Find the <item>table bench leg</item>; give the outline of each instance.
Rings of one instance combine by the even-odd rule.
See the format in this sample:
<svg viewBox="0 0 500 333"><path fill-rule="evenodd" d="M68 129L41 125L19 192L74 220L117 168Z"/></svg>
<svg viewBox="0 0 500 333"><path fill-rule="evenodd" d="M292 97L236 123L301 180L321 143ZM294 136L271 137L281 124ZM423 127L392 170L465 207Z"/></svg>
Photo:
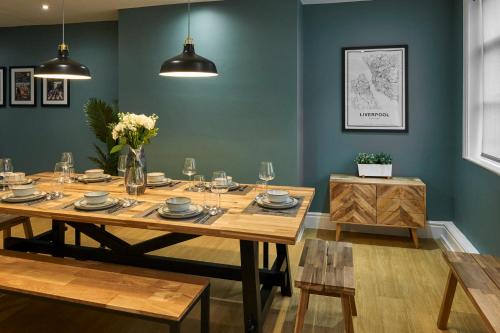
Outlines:
<svg viewBox="0 0 500 333"><path fill-rule="evenodd" d="M310 293L306 290L301 290L301 294L300 299L294 332L297 333L301 333L303 330L305 316L309 303L309 299Z"/></svg>
<svg viewBox="0 0 500 333"><path fill-rule="evenodd" d="M350 296L350 301L352 316L357 316L357 310L355 302L355 298L354 296Z"/></svg>
<svg viewBox="0 0 500 333"><path fill-rule="evenodd" d="M447 283L440 310L437 323L438 328L442 330L446 330L449 317L456 289L457 283L457 279L451 270L450 271L448 277Z"/></svg>
<svg viewBox="0 0 500 333"><path fill-rule="evenodd" d="M31 223L30 218L27 217L25 221L23 223L23 227L25 235L26 238L29 239L34 237L33 231Z"/></svg>
<svg viewBox="0 0 500 333"><path fill-rule="evenodd" d="M284 260L286 265L285 268L284 274L284 278L283 282L281 286L281 292L282 296L286 296L291 297L292 295L291 275L289 258L288 249L287 245L283 244L276 244L277 256L277 260L283 259Z"/></svg>
<svg viewBox="0 0 500 333"><path fill-rule="evenodd" d="M341 299L343 315L344 320L345 332L348 333L354 333L353 323L352 318L351 303L351 296L347 295L341 295Z"/></svg>
<svg viewBox="0 0 500 333"><path fill-rule="evenodd" d="M201 333L209 333L210 329L210 284L205 290L201 296L201 322L200 320L201 328Z"/></svg>
<svg viewBox="0 0 500 333"><path fill-rule="evenodd" d="M342 229L341 231L341 225L340 223L336 223L336 240L337 242L340 241L341 233Z"/></svg>
<svg viewBox="0 0 500 333"><path fill-rule="evenodd" d="M260 290L259 265L258 257L259 253L258 246L258 242L241 240L240 245L241 264L242 284L245 332L259 333L263 333L261 293Z"/></svg>

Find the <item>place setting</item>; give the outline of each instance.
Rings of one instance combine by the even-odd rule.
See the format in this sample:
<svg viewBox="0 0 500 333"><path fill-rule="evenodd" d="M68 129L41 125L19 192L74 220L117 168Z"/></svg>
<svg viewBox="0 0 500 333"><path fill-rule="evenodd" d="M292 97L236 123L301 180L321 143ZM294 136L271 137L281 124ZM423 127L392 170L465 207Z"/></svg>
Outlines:
<svg viewBox="0 0 500 333"><path fill-rule="evenodd" d="M112 176L108 174L105 174L103 169L90 169L85 171L83 175L77 176L77 181L87 184L92 183L96 183L109 182L113 180Z"/></svg>
<svg viewBox="0 0 500 333"><path fill-rule="evenodd" d="M157 188L168 187L172 189L176 188L183 182L181 181L175 181L170 178L166 177L164 172L149 172L151 173L147 173L147 187L151 189Z"/></svg>
<svg viewBox="0 0 500 333"><path fill-rule="evenodd" d="M110 196L109 192L101 191L85 192L83 196L77 200L63 206L62 209L73 209L78 211L91 212L99 212L108 214L112 214L124 209L131 208L143 202L137 201L139 200L125 198L125 199Z"/></svg>

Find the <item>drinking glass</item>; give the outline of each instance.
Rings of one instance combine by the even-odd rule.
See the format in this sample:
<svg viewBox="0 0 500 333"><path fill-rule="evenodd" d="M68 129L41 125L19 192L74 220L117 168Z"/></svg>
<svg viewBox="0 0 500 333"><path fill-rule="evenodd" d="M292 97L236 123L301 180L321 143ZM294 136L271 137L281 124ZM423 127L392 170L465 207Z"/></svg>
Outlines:
<svg viewBox="0 0 500 333"><path fill-rule="evenodd" d="M195 175L194 178L194 188L197 192L201 192L205 191L205 183L204 176L202 175Z"/></svg>
<svg viewBox="0 0 500 333"><path fill-rule="evenodd" d="M139 188L143 187L145 184L145 178L144 169L141 167L135 167L137 168L133 168L129 171L125 180L126 187L127 189L127 193L131 196L137 201L137 199L139 195Z"/></svg>
<svg viewBox="0 0 500 333"><path fill-rule="evenodd" d="M75 171L74 166L74 161L73 154L70 152L63 152L61 156L61 162L66 162L68 166L69 170L69 176L67 181L68 183L72 183L74 178Z"/></svg>
<svg viewBox="0 0 500 333"><path fill-rule="evenodd" d="M204 202L203 206L206 211L212 216L217 215L218 211L218 195L207 189L204 193Z"/></svg>
<svg viewBox="0 0 500 333"><path fill-rule="evenodd" d="M12 162L13 161L9 158L3 158L5 159L0 159L0 174L2 177L2 186L1 190L4 191L7 189L5 177L5 175L13 172L14 170Z"/></svg>
<svg viewBox="0 0 500 333"><path fill-rule="evenodd" d="M184 165L182 173L185 175L189 176L189 181L191 182L191 177L196 174L196 163L194 158L185 158ZM193 184L191 183L190 189L193 187Z"/></svg>
<svg viewBox="0 0 500 333"><path fill-rule="evenodd" d="M265 194L266 188L266 182L261 180L260 180L256 182L255 190L256 194L256 197L261 197Z"/></svg>
<svg viewBox="0 0 500 333"><path fill-rule="evenodd" d="M69 182L68 181L69 176L70 178L69 165L65 162L58 162L55 164L54 171L54 197L56 198L60 198L64 196L64 184Z"/></svg>
<svg viewBox="0 0 500 333"><path fill-rule="evenodd" d="M126 169L127 159L127 155L123 155L125 154L119 156L118 161L117 169L119 173L119 175L124 176Z"/></svg>
<svg viewBox="0 0 500 333"><path fill-rule="evenodd" d="M211 186L211 191L214 193L218 194L218 199L217 210L218 212L222 212L221 207L221 194L226 193L228 192L229 188L229 184L228 182L226 173L223 171L215 171L213 174Z"/></svg>
<svg viewBox="0 0 500 333"><path fill-rule="evenodd" d="M265 192L267 195L268 186L268 182L274 179L275 178L275 174L272 162L267 161L263 161L260 165L259 178L260 179L265 182Z"/></svg>

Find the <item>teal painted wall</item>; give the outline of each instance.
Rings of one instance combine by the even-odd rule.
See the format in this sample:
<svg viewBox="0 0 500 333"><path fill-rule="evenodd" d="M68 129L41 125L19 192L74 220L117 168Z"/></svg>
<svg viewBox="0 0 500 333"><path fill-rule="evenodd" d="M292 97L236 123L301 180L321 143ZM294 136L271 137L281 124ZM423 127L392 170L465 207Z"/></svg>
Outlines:
<svg viewBox="0 0 500 333"><path fill-rule="evenodd" d="M192 34L197 52L215 62L221 75L217 78L205 79L180 79L159 77L158 72L163 61L180 53L187 29L186 5L179 5L123 10L119 12L119 98L121 110L138 113L155 113L159 115L159 136L146 148L149 170L163 170L171 177L183 177L181 171L184 157L195 157L199 165L199 171L206 176L211 176L212 171L219 169L225 170L237 180L254 183L258 178L259 160L270 160L274 162L277 175L275 183L299 184L298 109L297 93L298 89L297 58L298 8L296 0L234 0L192 5Z"/></svg>
<svg viewBox="0 0 500 333"><path fill-rule="evenodd" d="M481 253L500 255L500 176L462 158L462 109L463 105L461 96L455 100L457 113L455 124L456 137L456 148L454 154L454 192L455 208L454 221L459 228ZM463 47L462 38L462 1L457 1L455 5L456 21L455 47L459 51L455 61L457 68L461 68L463 59L462 54ZM457 91L462 92L463 72L457 69L455 82Z"/></svg>
<svg viewBox="0 0 500 333"><path fill-rule="evenodd" d="M450 81L456 71L462 70L452 60L455 56L453 52L454 21L453 0L376 0L378 1L304 6L304 176L306 185L315 187L318 191L312 210L328 212L328 179L331 172L356 173L354 159L358 151L384 151L390 153L394 160L394 174L398 176L418 176L428 185L428 217L432 220L451 220L453 216L453 153L455 145L455 115L454 102L459 96L456 88ZM409 134L343 133L341 129L342 101L341 47L352 46L408 44L409 48Z"/></svg>
<svg viewBox="0 0 500 333"><path fill-rule="evenodd" d="M117 85L118 70L117 61L117 22L102 22L100 23L70 24L66 26L66 40L70 47L71 56L89 67L94 78L90 81L72 81L70 89L71 97L69 108L41 108L41 80L38 79L37 108L8 107L0 109L0 156L12 157L16 170L30 172L51 170L63 151L74 151L77 169L83 170L93 165L85 158L93 153L91 143L96 141L87 126L82 108L85 102L91 97L100 98L110 102L116 101L118 96ZM0 66L17 66L34 65L54 57L60 40L61 26L33 26L31 27L0 28Z"/></svg>

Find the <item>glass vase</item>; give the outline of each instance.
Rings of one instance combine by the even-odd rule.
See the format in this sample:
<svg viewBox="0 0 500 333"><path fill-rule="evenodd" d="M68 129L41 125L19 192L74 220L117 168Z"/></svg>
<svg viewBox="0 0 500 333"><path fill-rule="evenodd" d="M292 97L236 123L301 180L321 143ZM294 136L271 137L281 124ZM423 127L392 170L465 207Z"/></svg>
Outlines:
<svg viewBox="0 0 500 333"><path fill-rule="evenodd" d="M142 168L145 176L147 173L146 160L146 156L142 145L136 148L129 147L129 151L127 156L127 160L125 174L125 179L127 179L128 175L131 171L134 172L138 168ZM147 177L145 177L144 185L137 188L137 196L145 193L147 185ZM129 195L135 194L135 189L130 188L126 184L126 190Z"/></svg>

